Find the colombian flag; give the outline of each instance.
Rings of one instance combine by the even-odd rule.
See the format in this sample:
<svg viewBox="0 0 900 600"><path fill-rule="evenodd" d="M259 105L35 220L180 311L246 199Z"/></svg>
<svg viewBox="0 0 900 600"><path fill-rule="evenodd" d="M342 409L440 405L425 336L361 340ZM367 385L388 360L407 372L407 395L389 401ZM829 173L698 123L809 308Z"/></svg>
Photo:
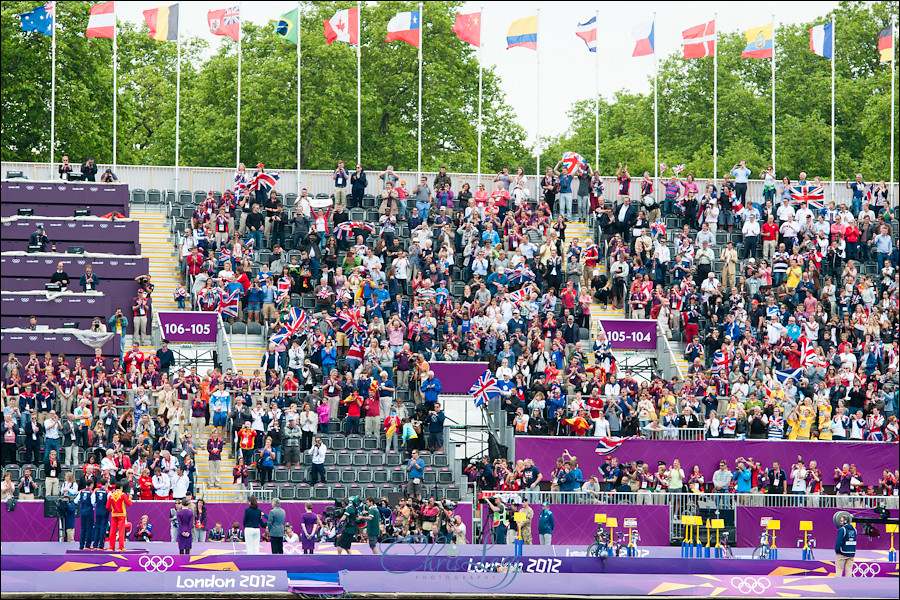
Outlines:
<svg viewBox="0 0 900 600"><path fill-rule="evenodd" d="M746 46L741 56L747 58L772 58L773 54L774 41L773 36L773 22L763 26L746 30Z"/></svg>
<svg viewBox="0 0 900 600"><path fill-rule="evenodd" d="M515 47L522 47L534 50L537 50L538 16L529 17L513 21L510 26L507 37L508 49Z"/></svg>
<svg viewBox="0 0 900 600"><path fill-rule="evenodd" d="M178 41L178 24L179 6L177 3L170 6L156 8L142 11L149 31L149 38L160 41Z"/></svg>

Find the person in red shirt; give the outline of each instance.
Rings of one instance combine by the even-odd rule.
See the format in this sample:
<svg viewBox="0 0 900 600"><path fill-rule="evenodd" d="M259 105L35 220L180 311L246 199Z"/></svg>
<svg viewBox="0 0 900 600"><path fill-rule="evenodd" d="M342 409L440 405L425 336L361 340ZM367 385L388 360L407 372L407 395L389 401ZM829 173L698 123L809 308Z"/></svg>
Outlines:
<svg viewBox="0 0 900 600"><path fill-rule="evenodd" d="M141 500L153 500L153 487L152 480L149 469L146 468L142 470L141 475L138 480L139 498Z"/></svg>
<svg viewBox="0 0 900 600"><path fill-rule="evenodd" d="M769 214L766 223L761 226L761 236L763 240L763 259L770 263L773 256L777 248L777 243L779 231L779 226L774 221L774 214Z"/></svg>
<svg viewBox="0 0 900 600"><path fill-rule="evenodd" d="M119 542L119 550L124 552L124 547L126 531L126 507L132 504L131 498L126 494L122 492L122 483L118 481L115 485L115 491L108 496L106 507L111 519L109 541L111 550L115 550L115 541L118 536Z"/></svg>
<svg viewBox="0 0 900 600"><path fill-rule="evenodd" d="M575 304L578 298L578 292L574 288L572 281L568 281L564 290L561 296L562 304L563 308L568 308L574 312Z"/></svg>
<svg viewBox="0 0 900 600"><path fill-rule="evenodd" d="M245 464L249 465L252 464L252 458L256 437L256 433L251 427L250 420L244 422L242 427L237 434L239 442L239 444Z"/></svg>
<svg viewBox="0 0 900 600"><path fill-rule="evenodd" d="M357 392L353 392L342 401L342 403L348 405L347 424L347 428L346 435L359 434L359 423L361 412L361 408L363 404L363 399Z"/></svg>
<svg viewBox="0 0 900 600"><path fill-rule="evenodd" d="M124 359L125 371L130 373L132 364L135 364L139 370L142 368L145 358L145 354L141 351L137 342L135 342L131 350L125 353Z"/></svg>

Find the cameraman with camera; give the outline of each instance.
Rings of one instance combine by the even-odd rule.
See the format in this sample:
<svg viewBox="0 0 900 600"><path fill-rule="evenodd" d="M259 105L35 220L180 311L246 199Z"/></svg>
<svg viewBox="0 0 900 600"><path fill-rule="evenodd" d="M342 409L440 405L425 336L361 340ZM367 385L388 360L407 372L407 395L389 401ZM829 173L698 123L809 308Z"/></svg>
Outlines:
<svg viewBox="0 0 900 600"><path fill-rule="evenodd" d="M89 157L81 166L82 180L85 181L95 182L98 169L94 161L94 157Z"/></svg>

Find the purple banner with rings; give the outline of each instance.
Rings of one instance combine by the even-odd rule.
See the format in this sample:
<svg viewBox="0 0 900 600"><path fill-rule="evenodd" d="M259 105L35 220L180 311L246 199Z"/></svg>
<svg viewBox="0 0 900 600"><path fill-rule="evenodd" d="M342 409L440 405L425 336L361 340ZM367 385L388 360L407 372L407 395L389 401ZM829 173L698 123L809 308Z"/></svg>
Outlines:
<svg viewBox="0 0 900 600"><path fill-rule="evenodd" d="M175 312L161 311L157 313L160 321L162 338L167 340L171 343L215 343L217 338L218 312L197 312L193 311Z"/></svg>
<svg viewBox="0 0 900 600"><path fill-rule="evenodd" d="M780 520L780 529L776 534L776 543L778 547L795 548L803 536L799 529L801 521L808 521L812 523L811 537L817 541L813 550L814 554L831 557L837 530L833 522L833 516L839 509L811 507L819 499L813 496L798 496L798 507L776 509L763 507L736 507L735 518L737 527L736 540L738 547L753 547L759 544L760 536L763 530L760 525L762 517ZM865 524L857 524L859 549L887 551L891 546L890 535L886 533L884 524L875 523L871 525L879 534L865 535L866 528ZM872 509L860 508L848 508L847 511L856 516L877 517ZM896 516L896 509L891 511Z"/></svg>
<svg viewBox="0 0 900 600"><path fill-rule="evenodd" d="M602 319L598 322L605 332L613 350L642 350L657 351L657 324L655 320L628 320Z"/></svg>

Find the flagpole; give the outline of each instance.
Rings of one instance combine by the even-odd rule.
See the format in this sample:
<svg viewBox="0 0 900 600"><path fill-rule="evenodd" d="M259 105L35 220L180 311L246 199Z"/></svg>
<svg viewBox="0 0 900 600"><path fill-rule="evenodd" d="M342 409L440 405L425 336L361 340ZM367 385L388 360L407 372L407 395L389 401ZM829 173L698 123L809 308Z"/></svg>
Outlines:
<svg viewBox="0 0 900 600"><path fill-rule="evenodd" d="M357 164L361 164L361 75L361 0L357 0L357 43L357 132Z"/></svg>
<svg viewBox="0 0 900 600"><path fill-rule="evenodd" d="M658 58L658 54L655 48L655 42L653 52L655 65L654 82L654 171L655 175L654 180L654 188L656 201L658 202L659 196L659 171L658 148ZM656 13L654 10L653 15L653 21L651 26L655 31L655 21Z"/></svg>
<svg viewBox="0 0 900 600"><path fill-rule="evenodd" d="M713 179L717 179L717 158L718 154L717 149L717 99L718 95L717 90L717 66L718 44L718 33L717 12L714 12L714 25L715 29L714 34L714 52L713 56L714 60L714 135L713 158Z"/></svg>
<svg viewBox="0 0 900 600"><path fill-rule="evenodd" d="M303 21L300 17L300 0L297 0L297 197L300 198L300 190L302 189L300 181L300 150L301 146L300 137L300 46L303 36L303 28L300 26Z"/></svg>
<svg viewBox="0 0 900 600"><path fill-rule="evenodd" d="M117 171L117 19L114 12L114 32L112 44L113 52L113 105L112 109L113 113L113 166L113 172Z"/></svg>
<svg viewBox="0 0 900 600"><path fill-rule="evenodd" d="M417 158L417 181L421 181L421 175L422 169L421 165L422 151L422 75L423 53L422 49L424 21L423 20L423 3L419 2L419 35L418 58L418 109Z"/></svg>
<svg viewBox="0 0 900 600"><path fill-rule="evenodd" d="M55 79L56 61L56 25L58 14L59 2L53 4L52 22L51 27L52 28L51 51L52 56L51 77L51 114L50 135L51 139L50 146L50 162L49 167L50 175L49 179L53 179L54 167L55 133L55 97L56 83Z"/></svg>
<svg viewBox="0 0 900 600"><path fill-rule="evenodd" d="M237 121L236 136L236 167L240 164L241 136L241 79L242 57L242 20L239 21L238 42L238 62L237 85L237 113L236 117ZM241 6L242 2L238 2L238 14L240 20Z"/></svg>
<svg viewBox="0 0 900 600"><path fill-rule="evenodd" d="M484 6L479 7L479 38L478 53L479 75L478 100L478 117L477 140L477 167L476 188L480 185L481 175L482 141L482 100L483 80L482 51L481 32Z"/></svg>
<svg viewBox="0 0 900 600"><path fill-rule="evenodd" d="M776 154L775 123L775 71L776 49L776 32L775 15L773 12L772 17L773 34L772 47L771 72L772 87L771 126L772 158L772 162L773 172L775 172Z"/></svg>
<svg viewBox="0 0 900 600"><path fill-rule="evenodd" d="M597 171L599 162L599 36L595 36L595 105L594 109L595 115L595 156L594 169ZM599 8L595 12L595 29L599 34ZM537 174L540 178L540 173Z"/></svg>
<svg viewBox="0 0 900 600"><path fill-rule="evenodd" d="M896 15L892 15L891 24L891 48L892 52L891 61L891 107L890 162L889 166L890 174L890 201L888 209L892 209L895 205L896 200L894 188L894 177L895 143L894 137L895 127L895 85L896 77L895 64L896 52L895 41Z"/></svg>
<svg viewBox="0 0 900 600"><path fill-rule="evenodd" d="M537 86L536 103L536 176L539 181L540 178L540 162L541 154L540 131L540 50L540 44L536 39L536 82ZM536 19L538 23L537 28L539 32L539 22L540 8L537 8Z"/></svg>
<svg viewBox="0 0 900 600"><path fill-rule="evenodd" d="M180 90L181 65L180 61L181 51L180 27L177 33L177 48L176 87L176 113L175 136L175 189L176 196L180 193L179 189L180 163Z"/></svg>
<svg viewBox="0 0 900 600"><path fill-rule="evenodd" d="M832 11L832 42L831 73L831 200L835 201L835 69L836 47L836 34L834 13Z"/></svg>

